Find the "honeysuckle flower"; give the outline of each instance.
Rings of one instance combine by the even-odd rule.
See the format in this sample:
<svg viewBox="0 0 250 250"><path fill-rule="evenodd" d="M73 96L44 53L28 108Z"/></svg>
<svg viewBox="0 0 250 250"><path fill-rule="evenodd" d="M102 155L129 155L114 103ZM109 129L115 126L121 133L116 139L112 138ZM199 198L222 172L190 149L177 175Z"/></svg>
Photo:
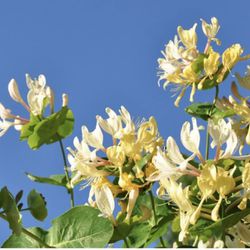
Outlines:
<svg viewBox="0 0 250 250"><path fill-rule="evenodd" d="M240 85L241 86L247 89L250 89L250 65L247 66L247 71L245 72L245 76L243 77L240 76L239 73L235 73L235 75Z"/></svg>
<svg viewBox="0 0 250 250"><path fill-rule="evenodd" d="M154 165L156 169L156 171L151 174L147 179L147 180L152 181L158 181L158 180L162 181L171 177L175 179L177 179L181 176L183 175L183 174L177 166L176 168L176 165L172 163L167 159L166 154L162 151L160 147L158 147L157 150L157 154L153 157L152 162Z"/></svg>
<svg viewBox="0 0 250 250"><path fill-rule="evenodd" d="M125 153L121 147L122 146L118 146L114 145L115 146L111 146L107 148L106 153L109 160L111 162L116 166L122 166L126 158L126 157Z"/></svg>
<svg viewBox="0 0 250 250"><path fill-rule="evenodd" d="M12 122L10 122L6 120L0 120L0 137L2 137L8 130L11 126L14 126L14 123Z"/></svg>
<svg viewBox="0 0 250 250"><path fill-rule="evenodd" d="M231 89L233 94L239 101L236 101L235 97L229 96L229 99L224 98L220 100L217 100L216 105L219 108L225 112L230 112L231 114L235 116L231 119L230 120L231 125L232 123L232 127L236 134L240 145L239 151L241 155L241 152L243 148L245 143L246 143L250 144L250 132L249 128L250 120L250 107L247 98L242 97L238 90L238 89L235 83L232 83Z"/></svg>
<svg viewBox="0 0 250 250"><path fill-rule="evenodd" d="M221 82L223 79L226 72L231 70L235 64L239 61L240 57L243 52L243 50L240 44L233 44L233 45L225 50L222 55L222 60L223 68L220 73L217 79L217 82Z"/></svg>
<svg viewBox="0 0 250 250"><path fill-rule="evenodd" d="M129 191L128 200L127 211L126 209L127 214L125 220L129 220L132 214L133 210L134 207L137 199L139 195L139 190L138 188L134 188Z"/></svg>
<svg viewBox="0 0 250 250"><path fill-rule="evenodd" d="M216 205L213 209L211 215L212 220L217 221L219 218L219 210L222 200L226 198L226 194L227 195L234 189L235 185L235 181L233 177L232 178L233 170L231 173L228 171L226 171L222 168L218 167L217 169L216 184L216 189L219 194L219 199Z"/></svg>
<svg viewBox="0 0 250 250"><path fill-rule="evenodd" d="M242 174L242 185L244 189L244 191L241 202L238 206L238 208L242 210L246 209L247 205L247 200L250 199L250 163L246 163L248 164L245 164Z"/></svg>
<svg viewBox="0 0 250 250"><path fill-rule="evenodd" d="M187 158L185 160L179 149L175 141L172 137L168 137L166 144L167 151L167 155L170 160L174 163L177 164L179 169L184 173L194 175L199 175L199 170L198 170L188 162L192 160L195 158L195 154L193 154Z"/></svg>
<svg viewBox="0 0 250 250"><path fill-rule="evenodd" d="M197 176L197 183L202 195L202 198L198 206L195 211L192 215L190 219L190 223L194 225L200 216L202 206L205 200L213 194L216 190L216 179L217 177L216 168L214 165L208 166L210 165L205 165L200 174L198 178Z"/></svg>
<svg viewBox="0 0 250 250"><path fill-rule="evenodd" d="M126 207L126 210L127 214L125 220L129 220L132 214L137 198L138 198L140 185L139 185L132 183L132 181L134 178L133 176L128 174L128 173L122 171L122 167L119 168L120 174L118 183L122 190L129 192L128 193L128 203Z"/></svg>
<svg viewBox="0 0 250 250"><path fill-rule="evenodd" d="M96 155L96 149L92 151L89 148L86 142L82 139L81 143L77 137L75 137L73 143L76 149L74 150L69 147L67 148L70 153L69 155L68 153L68 160L70 164L71 171L77 173L74 178L71 179L71 185L72 185L80 179L86 179L91 181L93 178L107 175L107 173L106 172L102 170L98 170L97 167L100 166L107 164L108 163L104 160L103 160Z"/></svg>
<svg viewBox="0 0 250 250"><path fill-rule="evenodd" d="M121 115L122 121L124 122L125 126L122 130L122 137L123 135L134 134L135 132L135 125L131 118L130 114L127 109L123 106L122 105L119 111Z"/></svg>
<svg viewBox="0 0 250 250"><path fill-rule="evenodd" d="M96 118L100 127L106 132L111 135L113 136L111 137L117 138L119 139L121 128L122 130L122 123L121 116L117 115L112 109L108 108L105 109L105 110L109 117L109 118L105 120L100 116L96 116Z"/></svg>
<svg viewBox="0 0 250 250"><path fill-rule="evenodd" d="M113 223L116 224L115 218L114 218L113 214L115 207L115 203L113 194L109 186L112 183L109 183L106 179L100 178L96 180L91 184L91 189L90 189L88 201L91 206L95 206L95 204L96 204L98 208L104 216L110 218ZM93 200L93 196L95 197L95 201Z"/></svg>
<svg viewBox="0 0 250 250"><path fill-rule="evenodd" d="M29 89L29 91L27 97L28 103L30 107L31 112L35 115L40 115L42 114L44 109L50 102L49 100L48 86L46 86L46 79L44 75L39 75L37 79L36 78L32 79L29 75L30 74L26 74L26 82Z"/></svg>
<svg viewBox="0 0 250 250"><path fill-rule="evenodd" d="M240 56L243 52L243 50L240 44L233 44L233 45L225 50L222 55L222 63L224 67L228 70L232 70L230 69L237 63L240 58Z"/></svg>
<svg viewBox="0 0 250 250"><path fill-rule="evenodd" d="M11 110L8 109L4 107L2 103L0 103L0 118L5 120L6 119L13 119L14 116L11 114Z"/></svg>
<svg viewBox="0 0 250 250"><path fill-rule="evenodd" d="M187 233L187 230L189 226L190 222L190 218L193 213L195 209L190 200L189 199L189 195L190 191L189 190L189 186L188 186L183 189L181 183L178 184L177 182L172 179L165 179L163 183L162 183L167 192L168 195L173 202L178 206L180 213L180 221L181 231L179 235L179 240L182 241L185 237Z"/></svg>
<svg viewBox="0 0 250 250"><path fill-rule="evenodd" d="M196 31L197 23L195 23L192 28L188 29L190 30L185 30L180 26L179 25L177 29L181 42L187 47L185 48L191 49L196 48L197 40L197 36Z"/></svg>
<svg viewBox="0 0 250 250"><path fill-rule="evenodd" d="M205 20L201 19L202 23L202 29L204 33L208 38L209 39L214 41L218 44L216 45L220 45L220 40L216 38L216 36L220 28L220 26L216 17L212 17L211 20L211 24L208 24Z"/></svg>
<svg viewBox="0 0 250 250"><path fill-rule="evenodd" d="M219 62L220 54L216 52L215 53L211 47L210 46L209 54L208 58L205 58L204 61L204 70L207 76L211 79L213 78L213 74L217 72L220 62L220 60Z"/></svg>
<svg viewBox="0 0 250 250"><path fill-rule="evenodd" d="M230 122L227 123L224 119L219 119L216 123L214 120L210 119L208 121L208 129L209 133L213 140L211 143L211 148L214 148L215 146L219 147L225 143L228 139L232 131L232 127Z"/></svg>
<svg viewBox="0 0 250 250"><path fill-rule="evenodd" d="M102 149L102 150L104 149L103 142L103 134L98 123L96 123L96 128L91 132L89 132L87 127L86 126L82 126L82 132L84 139L88 145L89 145L97 149L97 150Z"/></svg>
<svg viewBox="0 0 250 250"><path fill-rule="evenodd" d="M228 158L232 156L237 148L239 143L238 138L234 130L232 128L229 136L227 140L226 141L226 148L222 155L221 154L219 158L222 159Z"/></svg>
<svg viewBox="0 0 250 250"><path fill-rule="evenodd" d="M181 132L181 141L184 147L188 150L196 155L202 162L204 161L202 156L199 150L200 140L200 135L199 130L199 129L202 129L197 126L197 121L193 116L192 118L192 122L193 128L191 131L191 126L189 122L185 122L182 127Z"/></svg>
<svg viewBox="0 0 250 250"><path fill-rule="evenodd" d="M15 79L11 79L8 85L8 88L9 94L13 100L23 105L25 109L29 112L30 112L30 108L29 107L24 101L20 94L17 82L16 83Z"/></svg>

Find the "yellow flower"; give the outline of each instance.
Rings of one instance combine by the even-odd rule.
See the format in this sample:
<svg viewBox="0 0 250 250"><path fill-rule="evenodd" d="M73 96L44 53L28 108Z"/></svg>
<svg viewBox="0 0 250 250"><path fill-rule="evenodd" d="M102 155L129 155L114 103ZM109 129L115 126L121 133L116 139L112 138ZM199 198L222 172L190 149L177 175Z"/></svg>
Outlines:
<svg viewBox="0 0 250 250"><path fill-rule="evenodd" d="M208 75L211 80L213 76L213 75L218 69L218 68L220 61L219 62L220 55L219 53L212 51L214 50L210 47L211 48L209 52L209 57L204 59L204 70L206 74L207 75Z"/></svg>
<svg viewBox="0 0 250 250"><path fill-rule="evenodd" d="M222 62L224 67L228 70L230 70L238 61L240 57L240 56L243 52L243 50L240 44L233 44L230 48L226 49L222 55Z"/></svg>
<svg viewBox="0 0 250 250"><path fill-rule="evenodd" d="M227 197L225 196L228 194L233 190L235 186L235 182L233 177L232 176L232 175L234 171L231 172L231 174L227 171L226 171L222 168L218 167L218 170L216 180L216 189L220 196L219 195L219 199L216 205L212 211L211 216L212 220L217 221L219 218L219 210L222 200Z"/></svg>
<svg viewBox="0 0 250 250"><path fill-rule="evenodd" d="M111 146L108 148L107 149L106 153L109 160L116 166L122 166L125 160L125 156L126 157L124 152L121 147L122 146L118 146L114 145L115 146Z"/></svg>
<svg viewBox="0 0 250 250"><path fill-rule="evenodd" d="M212 17L211 20L211 24L209 24L205 21L202 19L201 18L202 24L202 29L204 33L208 38L209 39L213 40L218 44L216 45L220 45L220 40L216 38L215 38L220 28L218 21L218 19L216 17Z"/></svg>
<svg viewBox="0 0 250 250"><path fill-rule="evenodd" d="M201 172L199 177L197 179L198 186L202 194L202 200L201 200L199 205L196 210L191 217L190 222L191 224L195 224L197 220L200 216L201 210L201 208L205 200L210 196L216 191L216 168L213 164L212 166L205 166Z"/></svg>
<svg viewBox="0 0 250 250"><path fill-rule="evenodd" d="M247 163L244 168L243 172L242 173L242 185L244 188L244 192L243 197L241 202L238 206L238 208L242 210L246 209L247 204L247 200L250 199L250 163Z"/></svg>
<svg viewBox="0 0 250 250"><path fill-rule="evenodd" d="M190 30L185 30L180 26L178 26L177 31L180 38L182 42L186 47L191 49L192 48L196 48L197 40L197 35L195 30L196 30L197 23L195 23L192 28L188 29Z"/></svg>
<svg viewBox="0 0 250 250"><path fill-rule="evenodd" d="M223 68L220 74L217 79L217 82L221 82L223 79L226 72L231 70L235 64L239 61L240 57L240 56L243 52L243 50L240 44L233 44L233 45L225 50L222 55L222 60Z"/></svg>

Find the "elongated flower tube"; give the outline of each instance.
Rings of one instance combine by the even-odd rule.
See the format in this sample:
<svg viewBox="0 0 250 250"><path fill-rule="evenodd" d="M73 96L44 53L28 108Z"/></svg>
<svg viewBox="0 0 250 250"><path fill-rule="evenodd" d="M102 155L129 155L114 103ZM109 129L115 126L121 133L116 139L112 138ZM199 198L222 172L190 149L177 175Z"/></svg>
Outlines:
<svg viewBox="0 0 250 250"><path fill-rule="evenodd" d="M199 150L200 141L200 137L199 128L197 125L197 121L193 116L192 118L192 122L193 128L191 131L191 126L189 122L185 122L182 127L181 132L181 141L184 147L188 150L193 153L199 158L201 162L204 162L204 160Z"/></svg>
<svg viewBox="0 0 250 250"><path fill-rule="evenodd" d="M103 142L103 134L100 128L98 123L96 123L96 127L94 131L90 132L89 132L87 127L85 126L82 127L82 133L87 144L97 149L104 149Z"/></svg>
<svg viewBox="0 0 250 250"><path fill-rule="evenodd" d="M105 110L109 117L109 118L105 120L100 116L96 116L96 118L100 127L106 132L110 134L114 138L119 138L121 135L122 124L122 120L121 116L117 115L112 109L108 108L105 109Z"/></svg>

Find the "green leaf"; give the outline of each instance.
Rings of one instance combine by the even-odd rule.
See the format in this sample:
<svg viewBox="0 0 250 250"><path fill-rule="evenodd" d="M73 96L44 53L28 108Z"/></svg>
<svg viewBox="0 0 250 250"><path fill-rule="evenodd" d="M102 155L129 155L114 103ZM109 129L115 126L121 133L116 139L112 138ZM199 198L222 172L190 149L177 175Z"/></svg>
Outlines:
<svg viewBox="0 0 250 250"><path fill-rule="evenodd" d="M20 139L23 140L27 139L29 147L33 149L37 149L44 144L50 144L55 142L68 136L72 133L74 125L74 117L72 111L67 107L63 107L60 111L51 115L40 121L37 117L34 118L27 124L21 129Z"/></svg>
<svg viewBox="0 0 250 250"><path fill-rule="evenodd" d="M159 225L154 226L151 231L149 240L148 240L144 246L145 247L149 246L151 244L156 241L165 234L167 234L169 228L169 224L172 219L173 219L174 215L170 215L166 217L164 217L162 218L158 224Z"/></svg>
<svg viewBox="0 0 250 250"><path fill-rule="evenodd" d="M150 235L151 229L152 226L147 222L142 222L144 223L136 223L131 230L127 238L128 244L129 242L129 247L136 248L142 247L146 242Z"/></svg>
<svg viewBox="0 0 250 250"><path fill-rule="evenodd" d="M16 235L20 235L21 233L22 228L21 221L21 216L18 209L14 198L10 192L8 191L7 187L5 187L1 189L0 194L0 198L2 207L4 210L10 228Z"/></svg>
<svg viewBox="0 0 250 250"><path fill-rule="evenodd" d="M27 235L23 233L20 234L22 235L16 236L17 235L12 235L3 243L2 248L42 248L43 246L35 240ZM45 241L45 237L48 232L40 228L28 228L30 229L26 229L29 231L41 239L41 240Z"/></svg>
<svg viewBox="0 0 250 250"><path fill-rule="evenodd" d="M118 224L118 225L114 227L114 231L112 237L109 242L110 243L112 243L122 240L128 236L133 226L133 222L132 224L123 223L122 223Z"/></svg>
<svg viewBox="0 0 250 250"><path fill-rule="evenodd" d="M47 213L46 203L44 199L41 194L36 191L37 190L32 190L29 194L27 198L28 208L29 206L30 211L34 218L35 218L38 220L42 221L47 217L48 211Z"/></svg>
<svg viewBox="0 0 250 250"><path fill-rule="evenodd" d="M85 206L80 206L73 208L53 221L47 239L47 244L59 248L85 248L100 248L105 247L111 238L113 234L113 228L112 224L109 219L100 217L100 211L91 207Z"/></svg>
<svg viewBox="0 0 250 250"><path fill-rule="evenodd" d="M33 175L29 173L26 173L27 177L31 180L36 182L48 184L60 186L62 186L66 187L67 183L66 176L64 174L58 175L52 175L48 177L42 177Z"/></svg>
<svg viewBox="0 0 250 250"><path fill-rule="evenodd" d="M216 119L216 120L234 115L234 112L230 110L226 111L222 111L219 109L214 105L210 103L194 103L186 108L185 107L185 111L189 114L193 116L198 117L204 120L208 120L210 118Z"/></svg>
<svg viewBox="0 0 250 250"><path fill-rule="evenodd" d="M225 231L227 229L233 226L238 223L238 222L249 214L250 214L250 210L249 208L242 211L236 212L227 216L213 224L209 226L208 225L204 226L204 223L208 224L207 223L209 222L204 221L201 225L201 226L196 225L196 227L190 228L190 233L195 235L199 235L207 238L207 239L213 236L217 237L215 238L220 238Z"/></svg>
<svg viewBox="0 0 250 250"><path fill-rule="evenodd" d="M23 190L20 190L15 197L15 201L17 205L18 204L22 198L23 194Z"/></svg>

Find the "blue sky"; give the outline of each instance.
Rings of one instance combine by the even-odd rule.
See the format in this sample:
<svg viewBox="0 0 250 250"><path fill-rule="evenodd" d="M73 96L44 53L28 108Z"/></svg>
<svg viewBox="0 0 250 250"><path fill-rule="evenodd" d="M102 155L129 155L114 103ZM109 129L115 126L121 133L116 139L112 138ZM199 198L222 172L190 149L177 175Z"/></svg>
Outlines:
<svg viewBox="0 0 250 250"><path fill-rule="evenodd" d="M221 29L218 36L222 41L222 46L218 47L218 51L222 51L233 43L239 42L245 50L245 54L250 53L249 39L250 35L249 23L250 19L250 2L241 0L235 1L203 1L131 0L70 0L47 0L39 1L27 0L19 1L5 0L0 2L0 101L15 113L26 115L22 108L8 97L7 85L10 79L14 78L18 81L20 90L24 96L27 90L25 83L25 72L35 77L42 73L46 75L48 83L55 91L57 108L61 106L61 94L65 92L69 95L70 104L76 120L74 133L64 141L64 146L72 146L73 136L80 136L80 129L83 124L87 125L91 131L94 127L96 114L105 115L104 109L108 106L116 110L122 105L126 106L134 118L141 117L149 118L152 114L158 122L160 132L165 138L171 135L179 141L179 134L182 123L189 118L183 110L188 104L188 97L184 98L179 109L175 108L169 91L165 91L157 86L157 59L166 42L174 37L178 24L190 29L194 22L199 22L198 33L202 38L200 17L208 21L215 15L220 21ZM48 218L42 223L36 221L28 215L23 215L23 225L28 226L39 226L47 228L53 218L61 214L69 208L69 199L63 188L33 183L27 179L24 172L30 172L34 174L44 176L63 172L63 164L59 144L45 146L36 151L30 150L25 142L20 142L18 133L11 129L4 137L0 138L1 173L0 186L7 185L12 192L16 193L22 188L25 192L24 198L31 189L35 188L45 195L48 204L49 214ZM5 222L0 221L0 243L10 234ZM214 91L208 91L196 95L196 101L213 99ZM85 202L87 195L86 191L77 192L76 199L78 205ZM230 80L219 95L229 93ZM244 72L246 64L242 63L237 71ZM205 40L201 38L199 42L203 49Z"/></svg>

